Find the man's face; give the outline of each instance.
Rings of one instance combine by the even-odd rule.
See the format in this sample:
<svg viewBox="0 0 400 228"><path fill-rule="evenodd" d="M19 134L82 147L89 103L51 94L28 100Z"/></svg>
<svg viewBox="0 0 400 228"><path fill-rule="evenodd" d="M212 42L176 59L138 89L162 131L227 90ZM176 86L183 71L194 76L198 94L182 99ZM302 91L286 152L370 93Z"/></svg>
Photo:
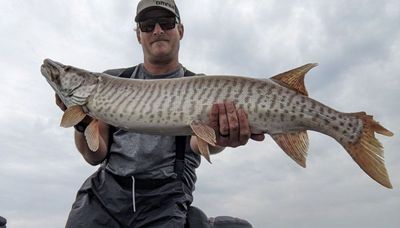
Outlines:
<svg viewBox="0 0 400 228"><path fill-rule="evenodd" d="M168 24L168 20L169 21L175 17L171 13L165 10L159 9L155 9L147 12L143 15L140 22L148 27L150 31L142 31L139 25L137 32L137 37L139 42L142 46L143 51L145 59L153 63L167 63L175 58L178 59L179 43L183 36L183 25L179 24L175 25L172 29L168 29L171 27L160 25L161 24ZM155 22L155 25L153 31L151 28Z"/></svg>

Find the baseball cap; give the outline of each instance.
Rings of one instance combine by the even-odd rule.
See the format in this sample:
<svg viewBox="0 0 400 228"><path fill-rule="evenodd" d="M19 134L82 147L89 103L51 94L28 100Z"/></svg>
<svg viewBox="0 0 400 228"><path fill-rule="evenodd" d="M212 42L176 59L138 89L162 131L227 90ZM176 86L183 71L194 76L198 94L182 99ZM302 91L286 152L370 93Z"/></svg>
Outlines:
<svg viewBox="0 0 400 228"><path fill-rule="evenodd" d="M136 22L140 21L140 19L141 15L152 8L160 8L165 9L170 12L174 14L178 19L180 22L180 16L179 11L174 1L175 0L140 0L140 2L138 3L136 15L135 20Z"/></svg>

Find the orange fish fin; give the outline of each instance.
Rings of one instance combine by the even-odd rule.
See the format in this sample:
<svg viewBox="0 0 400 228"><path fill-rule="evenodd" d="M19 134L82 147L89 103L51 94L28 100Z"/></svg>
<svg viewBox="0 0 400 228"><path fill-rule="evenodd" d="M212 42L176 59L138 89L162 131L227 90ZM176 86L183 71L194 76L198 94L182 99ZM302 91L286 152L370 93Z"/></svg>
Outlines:
<svg viewBox="0 0 400 228"><path fill-rule="evenodd" d="M96 151L99 149L99 145L100 139L99 141L100 136L99 129L99 124L98 120L95 119L90 122L90 123L87 127L84 133L88 146L91 151Z"/></svg>
<svg viewBox="0 0 400 228"><path fill-rule="evenodd" d="M209 148L209 144L205 141L199 137L195 137L197 138L197 143L199 150L200 153L210 164L211 162Z"/></svg>
<svg viewBox="0 0 400 228"><path fill-rule="evenodd" d="M386 129L373 119L372 116L367 115L364 113L358 113L354 115L356 115L362 120L363 126L360 138L356 143L344 146L350 155L360 167L363 170L373 179L382 185L388 188L392 188L387 171L385 166L384 159L383 145L376 139L374 133L379 133L387 136L391 136L394 134Z"/></svg>
<svg viewBox="0 0 400 228"><path fill-rule="evenodd" d="M394 134L389 130L385 128L377 122L373 120L372 119L371 127L373 130L375 132L382 135L389 136L393 136Z"/></svg>
<svg viewBox="0 0 400 228"><path fill-rule="evenodd" d="M80 105L74 105L76 106L72 106L66 109L62 117L62 119L60 125L61 126L67 128L67 127L71 127L77 124L84 119L86 115Z"/></svg>
<svg viewBox="0 0 400 228"><path fill-rule="evenodd" d="M318 65L317 63L310 63L294 69L293 69L283 73L277 75L271 78L272 80L285 87L296 91L303 95L308 96L308 93L305 87L304 82L304 78L306 73L310 70Z"/></svg>
<svg viewBox="0 0 400 228"><path fill-rule="evenodd" d="M199 138L211 145L214 146L216 145L216 137L214 129L207 125L196 121L192 121L190 124L190 126L195 135Z"/></svg>
<svg viewBox="0 0 400 228"><path fill-rule="evenodd" d="M305 168L306 166L306 160L308 148L308 135L306 131L298 131L300 132L283 133L277 134L273 134L272 137L279 146L284 150L286 154L290 157L297 163L301 166Z"/></svg>

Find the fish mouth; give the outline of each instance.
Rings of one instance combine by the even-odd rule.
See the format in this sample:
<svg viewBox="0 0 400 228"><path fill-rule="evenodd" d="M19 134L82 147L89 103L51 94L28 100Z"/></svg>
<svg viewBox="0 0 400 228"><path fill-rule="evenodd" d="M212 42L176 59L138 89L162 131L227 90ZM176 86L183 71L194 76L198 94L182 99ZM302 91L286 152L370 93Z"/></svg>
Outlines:
<svg viewBox="0 0 400 228"><path fill-rule="evenodd" d="M58 78L64 65L50 59L46 59L43 62L42 66L41 64L41 72L43 76L47 79L52 81L56 81Z"/></svg>

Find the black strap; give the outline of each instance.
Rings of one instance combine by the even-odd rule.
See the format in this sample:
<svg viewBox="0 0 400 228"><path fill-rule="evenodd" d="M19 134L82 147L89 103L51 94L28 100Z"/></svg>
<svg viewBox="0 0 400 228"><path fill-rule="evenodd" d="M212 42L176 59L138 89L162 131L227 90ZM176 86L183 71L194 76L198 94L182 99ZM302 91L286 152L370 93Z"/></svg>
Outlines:
<svg viewBox="0 0 400 228"><path fill-rule="evenodd" d="M176 152L175 165L174 170L177 175L177 178L180 179L183 177L184 170L185 166L185 160L186 142L188 137L186 136L176 136L175 138L176 148Z"/></svg>
<svg viewBox="0 0 400 228"><path fill-rule="evenodd" d="M119 76L119 77L124 78L130 78L137 66L133 66L133 67L128 68L123 71Z"/></svg>
<svg viewBox="0 0 400 228"><path fill-rule="evenodd" d="M184 74L185 78L187 76L192 76L197 75L195 73L190 71L185 68L184 69Z"/></svg>

